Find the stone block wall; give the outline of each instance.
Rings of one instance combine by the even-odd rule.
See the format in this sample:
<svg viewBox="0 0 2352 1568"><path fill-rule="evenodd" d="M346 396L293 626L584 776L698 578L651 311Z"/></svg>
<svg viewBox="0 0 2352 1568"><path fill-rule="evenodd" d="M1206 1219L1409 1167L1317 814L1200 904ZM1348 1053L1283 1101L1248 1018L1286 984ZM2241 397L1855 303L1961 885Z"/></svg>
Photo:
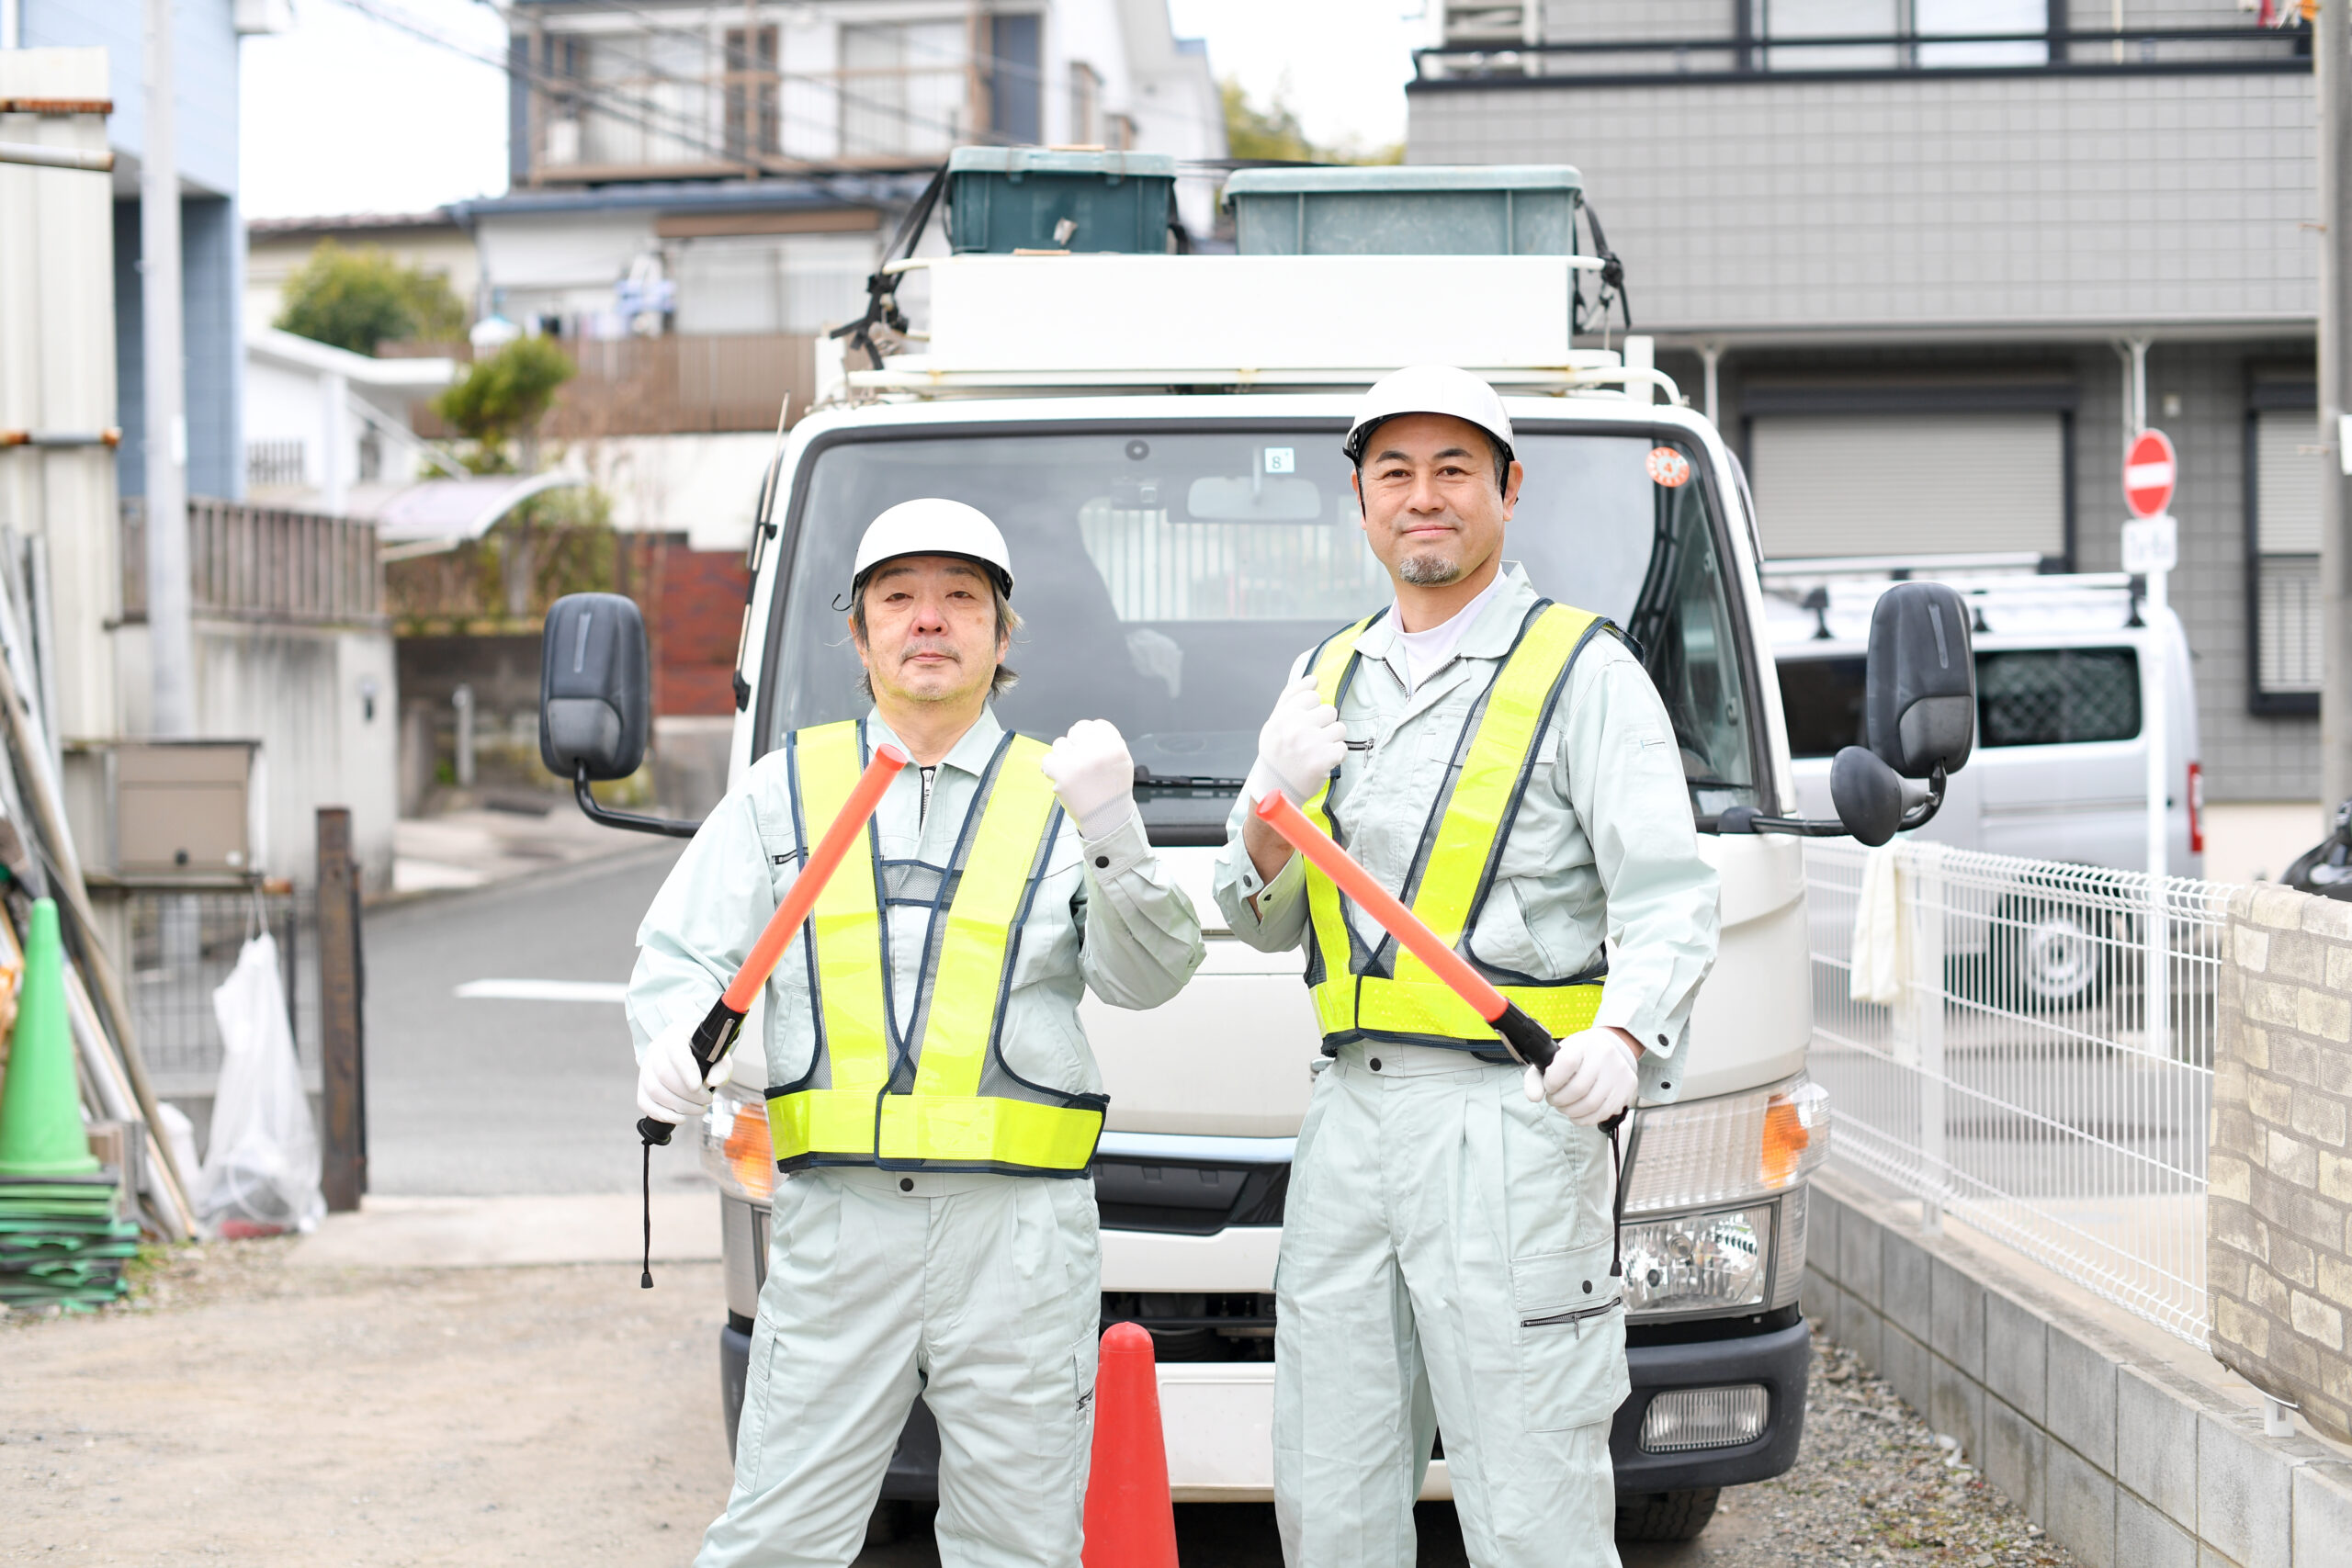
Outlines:
<svg viewBox="0 0 2352 1568"><path fill-rule="evenodd" d="M2298 1404L2313 1427L2352 1441L2352 1354L2347 1354L2346 1316L2352 1313L2352 905L2263 884L2232 895L2222 956L2209 1177L2208 1240L2211 1349L2216 1358L2265 1392Z"/></svg>

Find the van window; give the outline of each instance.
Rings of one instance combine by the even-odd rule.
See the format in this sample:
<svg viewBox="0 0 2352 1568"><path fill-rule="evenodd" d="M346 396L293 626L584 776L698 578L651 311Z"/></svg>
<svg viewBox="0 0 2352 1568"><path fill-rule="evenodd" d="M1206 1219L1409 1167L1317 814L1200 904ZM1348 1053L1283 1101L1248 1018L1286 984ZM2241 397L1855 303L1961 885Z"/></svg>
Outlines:
<svg viewBox="0 0 2352 1568"><path fill-rule="evenodd" d="M1977 656L1979 745L1987 748L2130 739L2139 735L2141 725L2138 662L2133 649L2062 649L1980 652Z"/></svg>
<svg viewBox="0 0 2352 1568"><path fill-rule="evenodd" d="M1255 753L1257 732L1294 660L1343 625L1392 602L1385 573L1365 545L1337 428L1274 427L1214 432L1130 427L1058 434L915 435L836 441L811 457L789 546L780 622L771 632L764 750L792 728L864 714L856 660L836 600L847 591L854 547L867 520L896 502L932 494L966 501L989 514L1007 537L1017 581L1012 603L1025 619L1007 660L1021 679L996 705L1001 723L1048 739L1083 716L1113 719L1150 779L1138 795L1148 829L1162 843L1221 841L1223 818ZM1648 477L1655 436L1522 432L1518 453L1529 475L1507 536L1505 558L1523 564L1538 592L1611 616L1639 641L1672 717L1697 813L1757 803L1740 648L1716 555L1703 454L1689 449L1690 480L1667 488Z"/></svg>
<svg viewBox="0 0 2352 1568"><path fill-rule="evenodd" d="M1978 747L1990 748L2129 739L2140 731L2138 664L2131 649L2052 649L1977 652ZM1867 745L1863 658L1783 656L1777 667L1792 758L1827 758L1848 745Z"/></svg>

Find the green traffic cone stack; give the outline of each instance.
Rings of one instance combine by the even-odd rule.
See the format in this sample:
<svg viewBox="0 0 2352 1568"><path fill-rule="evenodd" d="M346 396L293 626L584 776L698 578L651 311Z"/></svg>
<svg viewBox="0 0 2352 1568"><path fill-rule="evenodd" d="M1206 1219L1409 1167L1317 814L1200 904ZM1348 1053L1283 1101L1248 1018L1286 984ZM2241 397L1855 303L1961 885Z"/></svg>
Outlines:
<svg viewBox="0 0 2352 1568"><path fill-rule="evenodd" d="M118 1218L119 1175L92 1157L82 1121L74 1052L66 1010L62 953L55 903L42 898L32 905L17 1010L5 1078L0 1080L0 1303L14 1307L60 1303L80 1307L118 1299L123 1291L122 1262L137 1251L137 1227Z"/></svg>

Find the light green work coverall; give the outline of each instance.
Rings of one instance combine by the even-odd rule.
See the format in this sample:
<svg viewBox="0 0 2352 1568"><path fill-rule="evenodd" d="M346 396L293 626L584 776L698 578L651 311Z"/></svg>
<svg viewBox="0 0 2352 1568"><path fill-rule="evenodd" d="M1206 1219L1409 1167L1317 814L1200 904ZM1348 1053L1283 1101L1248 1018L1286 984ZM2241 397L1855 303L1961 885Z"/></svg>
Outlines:
<svg viewBox="0 0 2352 1568"><path fill-rule="evenodd" d="M1523 1096L1521 1067L1449 1049L1369 1038L1344 1044L1318 1076L1295 1148L1278 1267L1274 1426L1276 1507L1288 1568L1408 1568L1417 1557L1411 1508L1440 1428L1470 1562L1478 1568L1581 1568L1615 1562L1610 1419L1628 1392L1620 1281L1611 1276L1611 1171L1605 1137ZM1693 998L1717 948L1717 875L1699 855L1679 748L1656 688L1625 647L1604 632L1588 642L1539 743L1539 764L1508 831L1497 877L1467 944L1485 965L1553 981L1585 973L1616 944L1595 1024L1627 1028L1646 1048L1639 1075L1645 1100L1672 1100ZM1412 690L1393 613L1367 629L1340 714L1351 747L1330 796L1344 844L1384 886L1401 890L1470 707L1491 682L1537 594L1513 566L1446 664ZM1238 805L1213 886L1236 936L1268 952L1311 942L1301 858L1262 885L1241 841ZM1380 929L1349 902L1345 914L1370 947Z"/></svg>
<svg viewBox="0 0 2352 1568"><path fill-rule="evenodd" d="M1078 1568L1100 1308L1096 1212L1091 1184L1082 1179L830 1167L780 1179L774 1193L769 1264L753 1331L732 1494L696 1560L701 1568L844 1568L857 1553L897 1438L919 1392L941 1430L939 1548L950 1568ZM1101 1092L1102 1078L1076 1013L1083 987L1114 1006L1144 1010L1170 998L1204 956L1197 915L1158 863L1136 818L1090 843L1065 819L1042 885L1023 925L1001 1041L1006 1065L1024 1080L1068 1092ZM794 880L801 852L781 750L755 764L699 830L645 916L627 1008L639 1050L667 1025L707 1013ZM892 783L875 815L888 886L892 1008L902 1030L915 1013L932 897L1002 729L986 712L934 771L927 810L921 771L910 766ZM815 1044L805 943L795 942L767 985L765 1037L735 1071L783 1085L806 1074ZM876 715L866 720L869 747L896 740Z"/></svg>

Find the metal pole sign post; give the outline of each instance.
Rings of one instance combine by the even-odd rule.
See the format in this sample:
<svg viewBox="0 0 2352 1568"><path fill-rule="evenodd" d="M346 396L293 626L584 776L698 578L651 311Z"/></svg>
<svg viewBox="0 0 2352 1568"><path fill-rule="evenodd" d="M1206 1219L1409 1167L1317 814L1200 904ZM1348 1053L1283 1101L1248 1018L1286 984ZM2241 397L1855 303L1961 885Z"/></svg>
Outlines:
<svg viewBox="0 0 2352 1568"><path fill-rule="evenodd" d="M2173 782L2168 760L2169 657L2167 574L2177 560L2177 525L2167 510L2176 485L2177 465L2174 444L2159 431L2139 433L2128 451L2123 468L2123 490L2133 520L2122 525L2121 556L2125 572L2144 577L2142 674L2142 730L2146 749L2146 868L2149 880L2143 994L2145 1047L2153 1056L2166 1055L2169 1017L2169 925L2166 895L2169 790Z"/></svg>

